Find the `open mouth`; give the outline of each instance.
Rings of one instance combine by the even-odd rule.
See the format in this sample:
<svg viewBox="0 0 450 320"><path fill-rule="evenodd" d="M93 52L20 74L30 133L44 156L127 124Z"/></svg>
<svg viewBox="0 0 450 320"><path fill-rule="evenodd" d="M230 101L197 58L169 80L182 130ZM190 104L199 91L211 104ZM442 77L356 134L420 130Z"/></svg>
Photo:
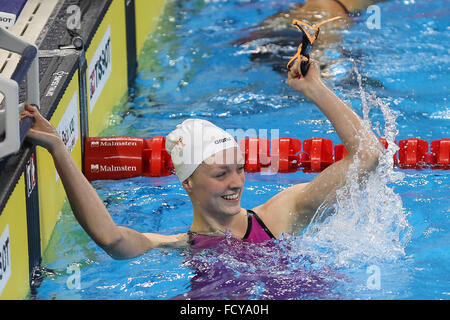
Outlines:
<svg viewBox="0 0 450 320"><path fill-rule="evenodd" d="M233 193L235 194L225 195L221 197L224 199L230 201L235 201L239 199L239 193Z"/></svg>

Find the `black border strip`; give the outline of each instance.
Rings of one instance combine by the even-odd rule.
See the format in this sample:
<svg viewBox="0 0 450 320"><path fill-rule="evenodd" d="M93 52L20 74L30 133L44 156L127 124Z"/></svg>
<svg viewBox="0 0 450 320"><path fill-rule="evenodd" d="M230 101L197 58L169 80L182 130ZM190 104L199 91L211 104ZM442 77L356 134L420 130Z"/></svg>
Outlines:
<svg viewBox="0 0 450 320"><path fill-rule="evenodd" d="M136 29L136 21L135 4L135 0L124 0L125 4L126 30L127 52L128 78L128 82L129 94L132 95L132 92L135 86L135 81L137 68L138 64L137 59L137 52Z"/></svg>
<svg viewBox="0 0 450 320"><path fill-rule="evenodd" d="M33 146L33 152L27 165L25 172L25 189L26 207L28 242L29 270L30 284L32 281L33 270L40 265L42 260L40 240L41 238L40 230L39 203L39 198L37 168L36 148Z"/></svg>

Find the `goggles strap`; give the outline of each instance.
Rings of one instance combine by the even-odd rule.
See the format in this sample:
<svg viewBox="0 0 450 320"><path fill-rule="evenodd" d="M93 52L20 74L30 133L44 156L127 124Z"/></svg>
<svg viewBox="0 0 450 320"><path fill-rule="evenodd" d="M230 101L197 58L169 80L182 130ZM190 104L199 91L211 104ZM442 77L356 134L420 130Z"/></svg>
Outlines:
<svg viewBox="0 0 450 320"><path fill-rule="evenodd" d="M319 29L320 26L326 23L337 20L343 18L340 16L336 16L338 17L334 17L330 19L320 22L315 28L315 29Z"/></svg>
<svg viewBox="0 0 450 320"><path fill-rule="evenodd" d="M300 44L297 50L297 52L290 60L287 65L287 67L290 71L291 68L290 66L296 59L300 60L301 58L301 54L302 44Z"/></svg>

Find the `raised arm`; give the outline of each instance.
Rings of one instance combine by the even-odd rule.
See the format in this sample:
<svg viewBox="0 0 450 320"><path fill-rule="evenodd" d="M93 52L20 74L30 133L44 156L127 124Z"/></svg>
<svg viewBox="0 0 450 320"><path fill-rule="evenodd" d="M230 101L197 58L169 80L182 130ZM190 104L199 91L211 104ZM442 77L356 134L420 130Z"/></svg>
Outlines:
<svg viewBox="0 0 450 320"><path fill-rule="evenodd" d="M47 149L51 154L57 171L61 179L74 215L82 227L98 246L115 259L127 259L135 257L157 247L178 246L186 240L183 235L166 236L154 234L143 234L128 228L116 226L107 209L95 190L76 165L70 154L56 130L39 112L36 108L27 105L20 118L31 117L35 119L35 124L29 132L27 137L29 141Z"/></svg>
<svg viewBox="0 0 450 320"><path fill-rule="evenodd" d="M295 90L301 92L322 111L327 118L332 124L347 150L351 159L359 150L363 155L364 161L375 160L379 158L379 153L374 151L371 147L381 148L381 145L376 136L371 130L363 126L361 118L335 94L324 84L320 76L320 70L318 62L313 60L309 71L306 77L299 78L298 65L298 60L288 75L288 84Z"/></svg>
<svg viewBox="0 0 450 320"><path fill-rule="evenodd" d="M271 224L274 232L295 232L307 226L319 207L326 201L332 203L336 197L336 190L346 183L347 174L357 154L358 162L356 168L359 178L377 167L379 158L383 152L383 147L373 132L369 129L364 127L360 117L325 85L321 80L319 67L317 61L312 61L306 77L299 78L298 67L298 61L288 75L288 83L293 89L301 92L320 109L332 124L349 153L344 159L333 164L323 171L311 182L294 186L275 196L260 208ZM271 217L270 211L275 217Z"/></svg>

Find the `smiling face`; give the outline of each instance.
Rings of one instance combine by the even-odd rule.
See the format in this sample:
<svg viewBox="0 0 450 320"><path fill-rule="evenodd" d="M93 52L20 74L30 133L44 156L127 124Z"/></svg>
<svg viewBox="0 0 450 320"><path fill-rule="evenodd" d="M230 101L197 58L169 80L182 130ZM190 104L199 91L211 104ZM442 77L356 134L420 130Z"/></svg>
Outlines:
<svg viewBox="0 0 450 320"><path fill-rule="evenodd" d="M194 206L194 211L196 210L213 217L222 218L230 217L239 213L241 209L240 203L244 184L245 183L244 160L238 148L230 148L219 152L205 160L195 171L190 178L183 182L183 186L190 196Z"/></svg>

